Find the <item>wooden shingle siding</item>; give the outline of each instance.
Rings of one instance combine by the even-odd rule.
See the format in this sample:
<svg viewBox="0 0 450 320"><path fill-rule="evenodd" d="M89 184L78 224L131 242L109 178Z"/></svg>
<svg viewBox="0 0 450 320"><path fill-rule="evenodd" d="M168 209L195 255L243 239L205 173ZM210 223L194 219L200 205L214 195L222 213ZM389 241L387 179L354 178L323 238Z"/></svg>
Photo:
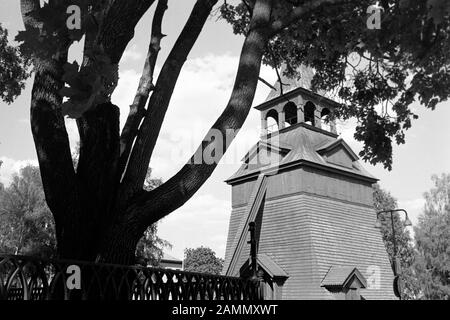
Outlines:
<svg viewBox="0 0 450 320"><path fill-rule="evenodd" d="M224 267L224 271L229 275L234 274L234 270L239 270L239 267L243 264L237 264L242 249L245 243L247 243L249 235L248 233L249 223L256 220L258 212L261 212L263 202L265 198L267 187L267 179L264 175L260 175L254 186L252 193L249 199L247 207L245 208L245 212L240 219L240 222L236 231L233 246L232 245L233 250L230 259L225 262Z"/></svg>
<svg viewBox="0 0 450 320"><path fill-rule="evenodd" d="M362 204L373 207L372 184L367 182L352 178L340 176L336 174L305 167L301 167L290 171L283 171L275 175L271 175L267 177L268 181L267 199L287 196L306 192L316 194L321 196L344 200L354 203ZM232 186L232 204L233 208L247 205L255 184L255 180L251 180Z"/></svg>
<svg viewBox="0 0 450 320"><path fill-rule="evenodd" d="M331 293L321 286L321 282L331 266L340 267L348 266L358 268L368 282L368 288L361 290L361 295L366 299L395 299L392 288L393 275L380 231L374 227L376 217L373 207L373 191L372 186L377 180L366 171L357 161L357 157L344 142L340 141L337 137L303 124L297 124L278 134L280 144L292 146L290 150L279 163L278 170L264 171L267 175L267 189L262 207L255 220L258 240L258 253L266 255L289 275L283 287L282 299L335 299L342 296ZM232 209L229 226L225 262L227 266L236 248L236 240L240 235L239 226L247 217L246 209L252 201L252 195L257 177L264 168L249 168L244 164L227 182L232 185ZM237 258L237 266L242 265L248 260L250 248L246 242ZM371 285L373 277L370 273L371 268L380 268L380 286L377 290ZM236 267L234 276L240 271ZM335 163L326 160L332 159Z"/></svg>
<svg viewBox="0 0 450 320"><path fill-rule="evenodd" d="M245 211L245 207L241 207L237 209L233 209L230 218L228 230L227 241L225 253L225 261L226 263L230 261L233 249L232 248L236 234L237 229L243 215L244 215ZM227 271L225 270L221 273L223 274Z"/></svg>
<svg viewBox="0 0 450 320"><path fill-rule="evenodd" d="M311 195L298 195L270 201L266 201L262 218L261 231L259 242L259 253L265 253L290 275L283 288L283 299L334 299L335 296L319 285L331 266L356 266L367 279L371 276L367 274L367 268L371 265L379 266L381 271L381 286L380 290L370 289L362 289L361 294L367 299L394 299L392 288L393 276L386 251L379 230L374 227L375 215L373 210L363 206L353 205L338 200L328 199ZM233 230L241 210L235 210L230 221L229 237L233 237ZM248 257L249 251L248 244L241 257L240 262L244 263ZM231 248L227 248L227 259Z"/></svg>

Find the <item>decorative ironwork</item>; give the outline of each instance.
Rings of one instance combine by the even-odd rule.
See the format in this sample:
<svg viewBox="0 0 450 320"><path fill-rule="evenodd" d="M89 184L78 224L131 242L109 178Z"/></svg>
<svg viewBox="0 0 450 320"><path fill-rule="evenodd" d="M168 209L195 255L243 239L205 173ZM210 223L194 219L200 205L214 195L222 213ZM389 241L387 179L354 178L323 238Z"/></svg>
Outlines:
<svg viewBox="0 0 450 320"><path fill-rule="evenodd" d="M262 300L258 281L248 280L240 278L179 271L175 270L133 266L128 266L61 260L45 260L22 256L0 255L0 300L142 300ZM70 290L66 284L71 275L67 273L67 268L72 265L79 266L81 273L81 289Z"/></svg>

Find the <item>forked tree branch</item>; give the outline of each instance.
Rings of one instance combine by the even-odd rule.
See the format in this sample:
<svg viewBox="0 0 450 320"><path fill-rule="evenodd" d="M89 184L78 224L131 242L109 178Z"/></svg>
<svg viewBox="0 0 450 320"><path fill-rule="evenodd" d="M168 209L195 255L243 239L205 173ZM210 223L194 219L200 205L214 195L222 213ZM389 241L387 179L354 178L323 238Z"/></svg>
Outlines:
<svg viewBox="0 0 450 320"><path fill-rule="evenodd" d="M117 189L111 186L116 186L120 178L118 170L120 148L119 147L119 130L117 108L109 103L94 106L77 120L78 129L80 137L80 152L78 164L77 176L84 189L90 191L85 194L100 207L104 206L110 215L113 211L109 209L109 201L116 193ZM117 64L130 40L133 38L135 26L155 0L132 0L126 1L109 0L99 3L93 10L98 27L86 31L85 44L85 52L98 46L104 49L113 64ZM87 66L96 61L89 61L89 55L84 55L83 66ZM93 223L100 218L96 216L91 217ZM91 207L89 211L98 212Z"/></svg>
<svg viewBox="0 0 450 320"><path fill-rule="evenodd" d="M140 128L136 139L122 183L122 191L126 198L141 190L143 186L150 160L152 154L166 113L176 84L181 70L207 19L218 0L197 0L189 18L163 66L150 99L146 115Z"/></svg>
<svg viewBox="0 0 450 320"><path fill-rule="evenodd" d="M164 36L162 33L162 23L168 0L159 0L153 18L150 43L144 67L137 91L133 103L130 107L129 115L128 116L120 138L120 156L118 174L122 175L126 167L133 143L136 137L140 124L145 113L145 107L151 91L154 87L153 82L153 77L158 55L161 48L160 46L161 40Z"/></svg>
<svg viewBox="0 0 450 320"><path fill-rule="evenodd" d="M241 128L250 110L254 98L259 76L262 58L269 36L269 23L274 0L258 0L255 5L249 32L245 40L241 54L237 75L231 96L226 108L208 133L204 140L190 160L181 170L165 183L159 187L149 192L142 191L129 208L130 219L136 220L140 228L144 228L152 223L157 221L181 206L192 197L210 176L228 147L230 141L223 143L225 135L232 140L235 135L229 136L229 132L235 132ZM206 151L204 150L216 150L216 157L218 152L223 152L211 163L202 160L198 163ZM217 137L215 133L221 132L222 137ZM210 138L215 135L215 139Z"/></svg>
<svg viewBox="0 0 450 320"><path fill-rule="evenodd" d="M69 141L60 105L62 101L59 91L64 84L62 77L63 72L62 65L66 62L67 52L60 52L54 55L59 57L48 61L38 60L35 69L35 77L32 91L31 114L32 133L34 138L39 163L42 175L43 184L47 199L50 209L56 209L60 207L60 201L57 196L66 197L60 192L71 192L76 193L75 174L72 164ZM38 27L40 22L33 18L31 14L40 8L40 4L39 0L21 0L21 11L24 24L26 29L34 28ZM59 210L55 210L55 215L62 212ZM61 179L61 172L64 172L64 179ZM55 170L57 168L61 170Z"/></svg>
<svg viewBox="0 0 450 320"><path fill-rule="evenodd" d="M31 98L31 108L30 113L31 127L38 158L44 191L47 203L54 216L56 224L56 233L59 240L63 234L75 235L80 234L85 221L82 215L79 220L76 216L82 213L80 195L74 168L72 162L69 141L61 108L62 98L59 92L64 85L63 76L63 66L67 61L67 48L60 48L58 52L54 52L54 57L46 60L40 59L35 62L35 75ZM21 0L21 7L24 23L26 28L38 27L39 23L28 14L40 8L39 0ZM68 236L58 243L58 252L71 252L73 257L81 257L82 252L76 248L77 241L83 244L77 248L83 247L84 239L78 239Z"/></svg>
<svg viewBox="0 0 450 320"><path fill-rule="evenodd" d="M113 64L118 63L128 43L134 37L134 29L137 23L145 13L155 0L132 0L126 1L109 0L100 2L94 6L93 11L98 27L86 30L84 53L93 50L97 46L103 48ZM84 150L86 145L93 145L89 141L85 141L86 137L92 137L97 135L98 131L96 127L97 123L95 117L89 117L84 115L77 120L80 137L80 158L87 154L89 158L87 160L92 162L95 158L91 156L92 150ZM95 111L100 118L110 118L110 114L106 108L101 108L102 112ZM96 61L89 61L89 56L85 55L83 59L83 68ZM92 110L98 108L98 106L93 106ZM111 92L114 88L109 89ZM104 147L109 149L109 146Z"/></svg>

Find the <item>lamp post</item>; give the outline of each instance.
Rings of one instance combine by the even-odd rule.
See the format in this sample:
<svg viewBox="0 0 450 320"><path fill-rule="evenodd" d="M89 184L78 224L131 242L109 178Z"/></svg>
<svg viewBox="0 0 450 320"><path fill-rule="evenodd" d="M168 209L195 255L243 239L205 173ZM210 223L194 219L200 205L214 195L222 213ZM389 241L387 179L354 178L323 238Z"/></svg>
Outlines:
<svg viewBox="0 0 450 320"><path fill-rule="evenodd" d="M257 279L257 245L255 235L255 231L256 227L255 226L255 221L254 223L253 221L249 223L250 241L247 243L251 245L250 251L251 265L252 275L253 279Z"/></svg>
<svg viewBox="0 0 450 320"><path fill-rule="evenodd" d="M412 224L409 218L406 210L402 209L392 209L390 210L384 210L377 212L377 218L375 226L377 228L381 228L382 226L380 218L380 214L390 213L391 221L392 232L393 252L393 270L395 278L394 279L394 291L397 297L401 300L401 292L399 275L400 271L400 264L398 260L397 253L397 247L395 234L394 219L394 212L404 212L406 217L404 225L407 226L411 226Z"/></svg>

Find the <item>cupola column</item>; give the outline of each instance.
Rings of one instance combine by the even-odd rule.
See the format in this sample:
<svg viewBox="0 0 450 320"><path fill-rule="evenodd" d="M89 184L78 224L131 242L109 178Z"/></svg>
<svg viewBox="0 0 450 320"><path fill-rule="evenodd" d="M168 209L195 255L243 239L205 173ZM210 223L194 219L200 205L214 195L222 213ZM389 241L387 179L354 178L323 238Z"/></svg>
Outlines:
<svg viewBox="0 0 450 320"><path fill-rule="evenodd" d="M279 129L280 130L285 128L285 115L284 110L282 110L278 112L278 117L279 121L278 125Z"/></svg>
<svg viewBox="0 0 450 320"><path fill-rule="evenodd" d="M321 118L321 114L322 108L318 106L316 106L316 109L314 111L314 115L315 119L314 124L315 122L315 127L320 128L322 128Z"/></svg>
<svg viewBox="0 0 450 320"><path fill-rule="evenodd" d="M305 102L302 96L299 95L297 101L297 121L298 123L303 122L304 118L304 112L303 110Z"/></svg>
<svg viewBox="0 0 450 320"><path fill-rule="evenodd" d="M337 134L336 124L335 120L331 120L333 121L330 121L330 131L335 134Z"/></svg>
<svg viewBox="0 0 450 320"><path fill-rule="evenodd" d="M268 131L267 126L267 120L266 115L265 113L261 113L261 135L262 137L267 135Z"/></svg>

